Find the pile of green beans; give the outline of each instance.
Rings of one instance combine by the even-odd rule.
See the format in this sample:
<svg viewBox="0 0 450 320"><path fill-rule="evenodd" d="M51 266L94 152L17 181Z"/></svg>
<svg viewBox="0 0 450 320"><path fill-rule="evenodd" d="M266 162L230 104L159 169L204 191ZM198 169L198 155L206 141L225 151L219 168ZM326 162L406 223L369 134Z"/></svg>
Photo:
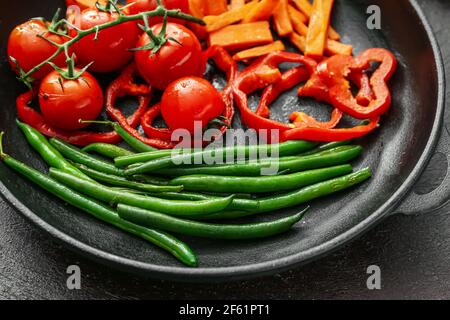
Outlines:
<svg viewBox="0 0 450 320"><path fill-rule="evenodd" d="M107 223L156 245L170 253L186 266L195 267L198 263L195 253L186 245L166 232L188 236L233 240L267 238L291 230L304 216L308 209L299 209L300 213L269 222L248 224L240 223L229 224L223 221L270 213L287 208L298 207L316 199L334 194L361 184L373 175L369 167L355 172L349 163L361 155L363 148L348 141L319 145L313 142L295 141L280 144L252 146L240 146L212 149L156 150L143 144L130 135L116 124L111 124L132 150L114 145L96 143L81 149L54 138L48 140L36 130L18 121L19 127L30 144L49 166L49 174L42 173L4 153L2 143L3 133L0 134L0 159L10 168L57 197L85 212ZM209 164L209 159L228 160L224 163ZM263 175L268 167L277 170L270 176Z"/></svg>

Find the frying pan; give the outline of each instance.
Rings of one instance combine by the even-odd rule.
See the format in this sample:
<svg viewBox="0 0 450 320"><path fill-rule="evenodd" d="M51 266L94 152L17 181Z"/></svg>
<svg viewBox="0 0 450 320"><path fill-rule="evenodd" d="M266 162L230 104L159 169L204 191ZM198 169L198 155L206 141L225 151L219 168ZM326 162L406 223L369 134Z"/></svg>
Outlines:
<svg viewBox="0 0 450 320"><path fill-rule="evenodd" d="M185 268L169 255L140 240L116 230L72 208L39 189L0 164L0 192L17 210L43 229L75 251L104 264L146 276L183 281L220 281L250 278L282 271L311 261L327 254L363 233L393 213L409 214L431 210L443 204L450 196L448 174L439 188L426 196L409 193L436 151L450 156L448 133L442 127L444 108L444 74L439 49L430 27L416 2L404 0L338 0L334 11L333 24L343 37L343 41L354 45L356 54L369 47L385 47L393 51L399 60L399 68L390 84L393 94L392 110L382 119L381 128L361 141L366 151L355 167L370 166L374 171L374 178L355 189L311 203L312 207L304 222L288 233L279 237L258 241L228 242L183 238L199 255L200 267L196 269ZM8 66L5 54L7 36L14 26L33 16L51 17L55 9L63 3L58 0L36 1L31 0L1 1L0 56L0 129L7 132L5 149L16 157L41 170L46 170L46 166L30 148L15 125L15 97L25 89L15 79ZM292 111L301 109L318 117L326 117L330 110L327 106L305 99L298 99L293 91L282 96L272 107L274 119L285 120ZM366 25L367 7L374 4L382 9L382 30L369 30ZM211 67L207 75L216 85L223 83L222 75ZM257 219L271 219L297 211L297 208ZM99 77L106 83L112 79L111 75ZM125 109L133 107L131 102L124 102ZM241 127L238 115L233 126ZM254 103L257 97L252 97Z"/></svg>

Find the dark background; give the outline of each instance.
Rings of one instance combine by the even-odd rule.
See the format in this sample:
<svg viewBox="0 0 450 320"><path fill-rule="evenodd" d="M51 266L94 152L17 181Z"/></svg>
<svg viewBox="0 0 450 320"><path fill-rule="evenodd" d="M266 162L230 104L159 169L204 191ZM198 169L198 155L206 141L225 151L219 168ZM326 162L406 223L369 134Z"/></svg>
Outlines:
<svg viewBox="0 0 450 320"><path fill-rule="evenodd" d="M277 276L249 281L217 285L181 284L144 279L116 271L84 259L70 252L16 213L10 206L0 199L0 299L203 299L372 299L450 299L450 204L436 212L413 216L393 216L361 238L350 244L333 255L308 265ZM448 76L450 72L450 0L418 0L434 29L442 50ZM442 156L436 156L416 188L420 193L431 191L445 173L446 163ZM75 263L82 269L82 291L69 291L66 286L66 268ZM369 265L378 265L382 271L382 291L369 291L366 286L367 275L366 270ZM450 111L446 112L446 125L450 124ZM447 105L450 105L450 91L447 90ZM447 81L447 88L450 88L450 77Z"/></svg>

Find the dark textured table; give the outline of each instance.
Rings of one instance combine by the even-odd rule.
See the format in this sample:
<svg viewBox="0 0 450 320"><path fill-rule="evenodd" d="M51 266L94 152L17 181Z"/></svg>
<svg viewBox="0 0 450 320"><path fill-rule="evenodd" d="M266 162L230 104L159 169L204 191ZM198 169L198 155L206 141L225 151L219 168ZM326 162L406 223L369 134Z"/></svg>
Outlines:
<svg viewBox="0 0 450 320"><path fill-rule="evenodd" d="M393 216L361 238L350 244L333 255L301 268L273 277L238 283L210 285L189 285L143 279L113 270L84 259L68 251L19 215L0 198L0 299L185 299L353 299L362 298L389 299L393 298L436 299L450 299L450 205L432 213L415 216ZM434 29L440 44L447 70L447 87L450 88L450 0L419 0ZM447 163L440 157L435 157L416 189L423 193L431 190L445 173ZM82 289L73 291L66 289L67 267L75 264L79 265L82 273ZM371 265L380 266L382 274L382 290L370 291L366 287L367 269ZM450 111L446 112L446 124L450 125ZM450 93L448 89L447 105L450 109Z"/></svg>

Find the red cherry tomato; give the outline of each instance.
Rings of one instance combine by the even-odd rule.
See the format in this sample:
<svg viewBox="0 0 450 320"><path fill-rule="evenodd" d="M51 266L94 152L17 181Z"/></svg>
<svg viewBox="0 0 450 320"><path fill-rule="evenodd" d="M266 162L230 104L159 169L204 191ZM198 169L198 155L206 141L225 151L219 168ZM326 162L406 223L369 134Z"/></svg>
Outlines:
<svg viewBox="0 0 450 320"><path fill-rule="evenodd" d="M80 124L79 120L94 120L100 115L103 105L103 92L96 79L86 71L82 76L76 80L65 80L57 71L53 71L42 80L39 91L39 102L41 111L47 122L56 127L61 129L70 130L80 129L87 126L86 124Z"/></svg>
<svg viewBox="0 0 450 320"><path fill-rule="evenodd" d="M16 27L9 36L7 52L11 66L16 73L18 72L15 64L10 57L14 58L22 69L26 72L30 71L34 67L54 54L57 49L55 46L38 36L41 35L54 42L62 45L66 40L61 36L50 33L45 25L42 21L34 20L30 20ZM40 80L53 70L50 65L46 65L31 75L33 79ZM64 53L60 53L53 62L60 67L65 67L65 57Z"/></svg>
<svg viewBox="0 0 450 320"><path fill-rule="evenodd" d="M92 62L95 63L90 67L90 71L99 72L111 72L124 67L132 58L134 54L128 50L134 48L140 33L139 29L135 22L127 22L98 32L98 37L95 41L95 34L88 35L75 44L74 48L79 64L84 66ZM110 22L116 20L118 16L116 13L103 12L96 9L86 9L79 16L75 15L69 16L69 20L75 25L82 30L89 29L98 25ZM74 29L70 29L70 35L75 36L78 32Z"/></svg>
<svg viewBox="0 0 450 320"><path fill-rule="evenodd" d="M221 116L225 108L225 104L219 92L205 79L194 77L186 77L171 83L162 96L161 105L161 109L162 115L167 125L172 129L186 129L193 133L194 131L194 122L198 121L202 123L202 128L206 127L210 121Z"/></svg>
<svg viewBox="0 0 450 320"><path fill-rule="evenodd" d="M151 11L157 8L157 0L127 0L127 4L135 3L127 9L130 14L135 14L147 11ZM162 0L161 2L164 7L168 9L179 9L186 14L190 12L189 8L189 4L188 0ZM157 17L149 19L150 25L154 25L163 21L163 18ZM169 18L168 21L177 23L185 25L186 21L174 18Z"/></svg>
<svg viewBox="0 0 450 320"><path fill-rule="evenodd" d="M140 50L135 52L135 61L140 74L150 85L158 89L163 90L172 82L180 78L187 76L199 76L204 72L205 64L202 54L202 49L199 41L191 31L182 25L172 23L168 23L167 28L166 37L175 39L177 41L168 40L162 48L156 53L152 54L151 50ZM139 40L136 47L142 47L148 44L152 41L148 34L144 33ZM153 34L160 34L162 27L162 23L152 27Z"/></svg>

